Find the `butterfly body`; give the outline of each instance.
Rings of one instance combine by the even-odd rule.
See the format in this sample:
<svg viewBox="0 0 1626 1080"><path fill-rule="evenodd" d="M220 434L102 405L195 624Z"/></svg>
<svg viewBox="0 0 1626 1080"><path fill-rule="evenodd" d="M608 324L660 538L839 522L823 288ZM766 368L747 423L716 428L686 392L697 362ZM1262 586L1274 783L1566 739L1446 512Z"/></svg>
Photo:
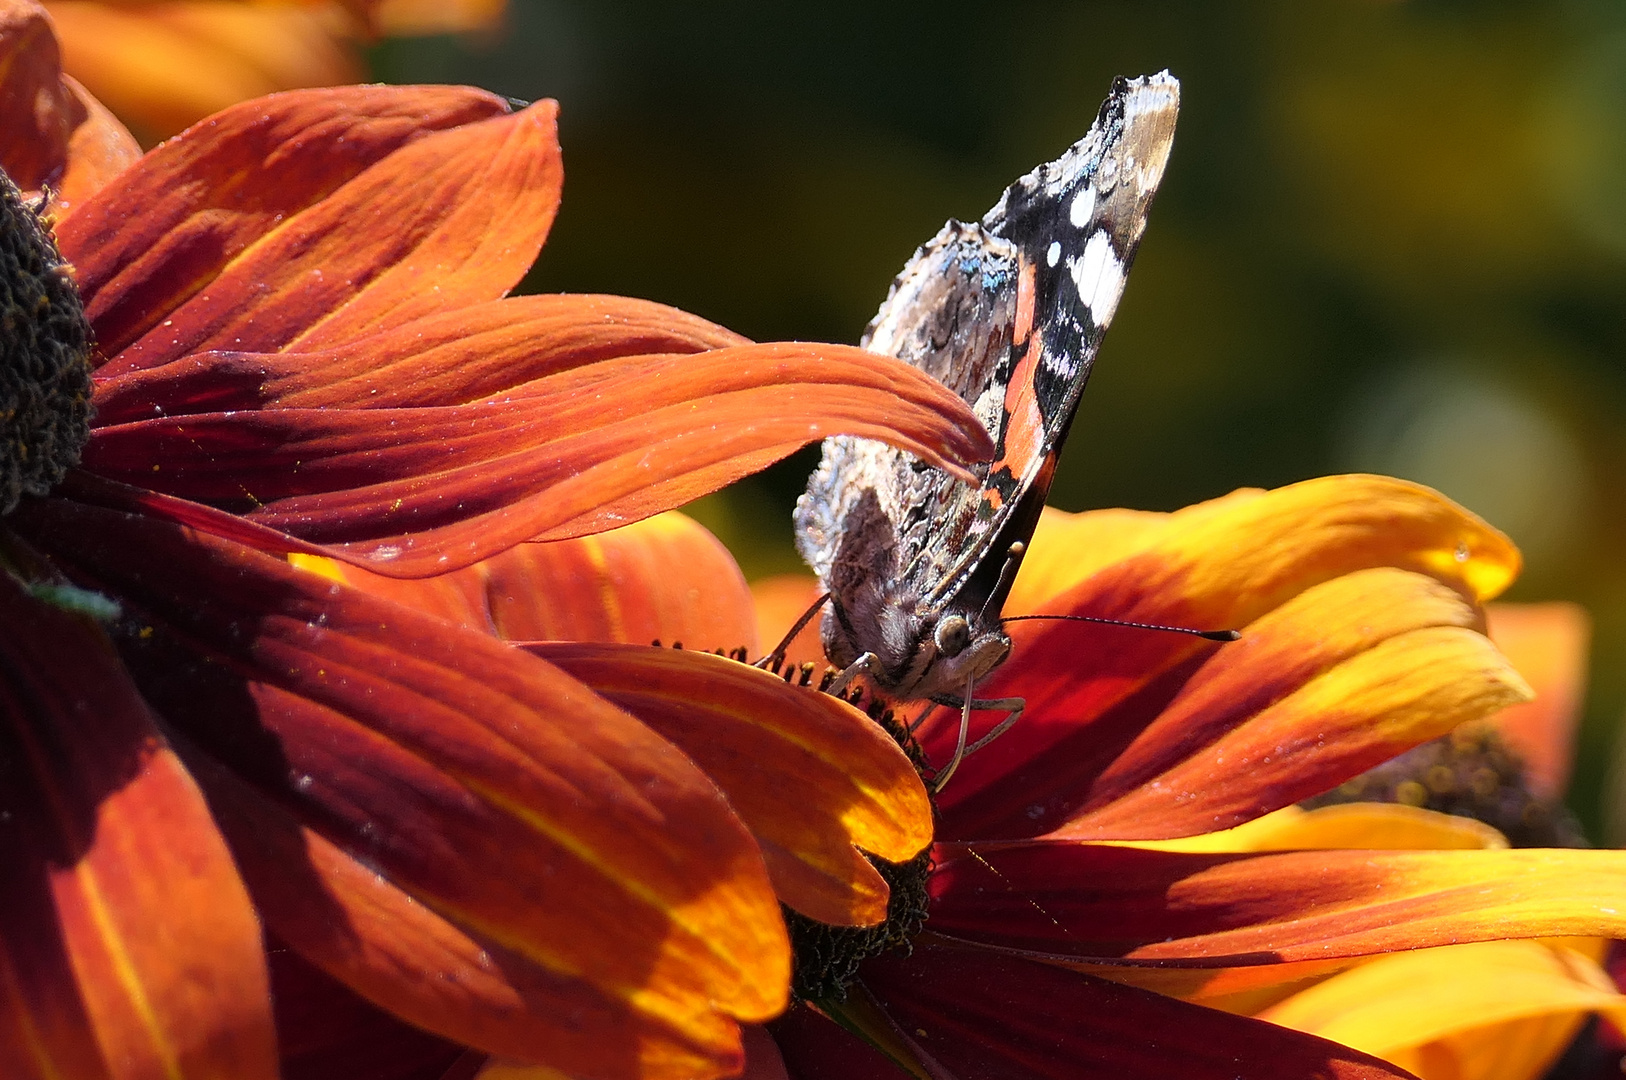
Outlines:
<svg viewBox="0 0 1626 1080"><path fill-rule="evenodd" d="M1116 306L1169 152L1178 105L1178 83L1166 74L1117 82L1089 133L1060 157L1016 181L978 223L951 221L908 262L860 343L873 351L897 357L931 374L960 395L987 428L996 446L995 460L975 466L978 483L970 484L878 442L850 437L829 438L795 514L798 547L830 595L821 630L827 658L854 674L861 669L886 698L966 706L975 690L1009 655L1012 643L1000 625L1000 609L1044 503L1058 455L1104 333ZM986 704L1019 709L1012 699Z"/></svg>

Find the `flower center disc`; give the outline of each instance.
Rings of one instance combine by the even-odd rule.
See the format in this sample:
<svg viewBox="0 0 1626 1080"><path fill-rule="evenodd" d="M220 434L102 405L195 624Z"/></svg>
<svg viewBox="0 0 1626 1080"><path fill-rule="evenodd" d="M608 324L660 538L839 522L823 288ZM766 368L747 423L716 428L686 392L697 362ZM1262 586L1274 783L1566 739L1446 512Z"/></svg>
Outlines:
<svg viewBox="0 0 1626 1080"><path fill-rule="evenodd" d="M89 360L92 333L71 275L40 215L5 174L0 172L0 329L0 514L9 513L24 495L45 495L77 462L90 431L92 382Z"/></svg>
<svg viewBox="0 0 1626 1080"><path fill-rule="evenodd" d="M793 993L805 1000L846 1000L846 990L864 959L898 948L907 948L926 920L928 900L926 884L932 863L930 847L906 863L893 863L871 856L867 856L890 887L886 921L871 927L835 927L815 921L788 909L784 909L794 954L792 984Z"/></svg>

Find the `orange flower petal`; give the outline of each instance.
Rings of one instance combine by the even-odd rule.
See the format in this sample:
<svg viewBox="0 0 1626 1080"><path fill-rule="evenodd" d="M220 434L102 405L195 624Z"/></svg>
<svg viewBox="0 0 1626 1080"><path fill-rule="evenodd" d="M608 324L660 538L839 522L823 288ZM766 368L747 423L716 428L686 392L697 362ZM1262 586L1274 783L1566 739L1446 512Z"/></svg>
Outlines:
<svg viewBox="0 0 1626 1080"><path fill-rule="evenodd" d="M162 363L198 348L225 324L235 328L224 340L236 349L279 349L367 287L421 244L442 243L434 228L467 220L494 190L468 202L433 184L494 180L492 158L511 141L535 143L530 163L558 171L549 106L507 116L503 99L466 87L347 87L291 93L230 108L153 151L57 224L58 241L75 272L103 353L112 358L139 342L133 354L116 359L105 374ZM500 278L517 277L529 264L552 216L549 204L541 221L515 220L509 257L497 260ZM451 138L441 145L451 156L414 176L402 175L404 151L422 166L423 150L416 145L437 133ZM271 299L298 281L310 291L280 307ZM351 204L348 218L334 221L334 198ZM354 200L371 196L381 202L355 207ZM480 298L501 295L511 280Z"/></svg>
<svg viewBox="0 0 1626 1080"><path fill-rule="evenodd" d="M1092 785L1088 801L1052 834L1095 839L1163 838L1222 829L1317 793L1427 739L1528 697L1529 689L1483 635L1469 628L1478 616L1455 592L1422 575L1388 568L1352 573L1308 590L1245 629L1243 640L1216 652Z"/></svg>
<svg viewBox="0 0 1626 1080"><path fill-rule="evenodd" d="M1250 852L1329 849L1480 850L1508 848L1507 840L1496 829L1472 819L1399 804L1349 803L1307 810L1291 805L1227 830L1170 840L1113 841L1161 850L1196 852Z"/></svg>
<svg viewBox="0 0 1626 1080"><path fill-rule="evenodd" d="M1116 520L1117 560L1075 579L1052 580L1048 603L1032 585L1025 596L1040 610L1207 629L1246 626L1311 587L1367 568L1397 567L1479 596L1505 584L1517 567L1517 549L1490 527L1426 488L1387 478L1354 476L1311 481L1266 493L1241 493L1168 516L1154 530L1144 516ZM1206 657L1222 668L1235 648L1248 655L1247 641L1220 646L1177 635L1074 623L1025 623L1012 626L1013 656L978 693L991 697L1022 696L1028 704L1021 723L963 765L941 802L950 833L958 837L1023 835L1053 827L1084 800L1095 777L1153 721ZM1152 757L1178 758L1211 744L1215 731L1190 718L1165 724L1135 750L1136 762L1119 775L1145 771ZM1428 728L1429 718L1414 710L1351 752L1376 761L1377 745L1413 739L1406 727ZM923 743L933 760L946 759L957 720L942 709L923 729ZM1341 782L1347 762L1325 763L1329 774L1306 781L1309 795ZM1472 669L1472 644L1434 640L1428 640ZM1262 697L1246 696L1251 708L1263 708L1289 687L1271 678ZM1033 791L1055 793L1061 802L1032 816ZM1212 818L1179 823L1198 833L1233 823ZM1060 543L1072 551L1067 536L1053 527L1032 546ZM1254 784L1263 812L1285 803ZM1351 676L1377 675L1373 661L1356 661ZM1298 735L1310 736L1315 718L1301 714ZM1300 642L1313 658L1321 651L1310 645L1319 628ZM1503 705L1523 691L1493 690ZM1241 719L1237 712L1223 710L1222 727ZM1519 686L1497 669L1496 685ZM1425 614L1440 605L1419 599ZM1285 707L1271 722L1289 722ZM981 728L999 719L984 713Z"/></svg>
<svg viewBox="0 0 1626 1080"><path fill-rule="evenodd" d="M417 320L341 349L276 353L208 352L111 377L104 371L96 387L97 421L103 426L160 415L177 416L215 411L278 408L342 408L365 409L460 405L503 396L532 381L615 357L664 353L689 353L750 343L731 331L665 305L615 296L549 295L507 298Z"/></svg>
<svg viewBox="0 0 1626 1080"><path fill-rule="evenodd" d="M0 165L24 191L50 189L55 211L62 212L88 196L140 156L139 146L118 121L76 82L63 76L57 43L44 9L28 0L0 1L0 110L8 119L0 133Z"/></svg>
<svg viewBox="0 0 1626 1080"><path fill-rule="evenodd" d="M734 661L693 651L560 642L527 647L635 715L686 752L718 784L759 842L781 901L815 920L834 925L873 925L885 919L888 890L880 876L854 849L859 848L893 862L905 861L923 850L932 837L932 811L923 786L909 759L883 730L847 703L814 691L789 689L779 677Z"/></svg>
<svg viewBox="0 0 1626 1080"><path fill-rule="evenodd" d="M1538 604L1492 604L1485 609L1491 638L1536 691L1535 700L1509 707L1496 715L1494 725L1524 760L1526 780L1534 793L1547 798L1560 798L1567 784L1573 760L1580 709L1585 693L1590 622L1585 610L1572 603L1557 602Z"/></svg>
<svg viewBox="0 0 1626 1080"><path fill-rule="evenodd" d="M355 82L363 74L357 61L335 39L327 12L300 4L254 4L196 0L134 6L81 0L50 0L48 5L61 41L67 70L115 110L154 139L168 136L209 114L239 102L281 90Z"/></svg>
<svg viewBox="0 0 1626 1080"><path fill-rule="evenodd" d="M757 617L758 639L763 649L773 649L819 597L822 591L817 579L809 574L784 574L752 582L750 587ZM818 667L826 664L820 634L821 613L804 626L786 650L786 663L796 667L811 662Z"/></svg>
<svg viewBox="0 0 1626 1080"><path fill-rule="evenodd" d="M731 554L704 526L672 511L604 534L543 544L523 544L459 571L424 579L393 579L333 560L292 554L292 562L360 589L510 641L564 640L647 644L651 642L680 643L705 650L745 648L750 656L757 652L749 593Z"/></svg>
<svg viewBox="0 0 1626 1080"><path fill-rule="evenodd" d="M36 190L56 180L67 161L69 140L76 121L76 100L62 80L59 51L47 16L40 5L23 0L5 0L0 5L0 105L9 121L0 130L0 164L23 191Z"/></svg>
<svg viewBox="0 0 1626 1080"><path fill-rule="evenodd" d="M564 982L580 979L615 1001L702 1040L726 1025L715 1013L760 1020L783 1007L790 957L778 905L755 845L713 784L674 747L558 669L498 642L373 598L215 538L58 499L30 503L12 516L19 527L50 538L53 558L115 589L154 633L128 644L146 698L203 753L214 757L341 854L366 862L360 878L398 889L467 934L489 939L541 970L557 1002ZM250 878L276 872L318 910L358 884L314 855L293 874L285 862L251 867L240 828L232 836ZM537 1041L571 1020L567 1011L502 1017ZM403 978L399 967L414 955L415 938L382 953L400 982L434 981L430 971ZM272 919L280 934L296 942L292 928Z"/></svg>
<svg viewBox="0 0 1626 1080"><path fill-rule="evenodd" d="M373 23L384 35L397 36L460 33L490 28L501 21L506 5L505 0L379 0L373 7Z"/></svg>
<svg viewBox="0 0 1626 1080"><path fill-rule="evenodd" d="M1378 957L1302 991L1261 1013L1260 1018L1357 1048L1422 1072L1432 1057L1456 1056L1453 1037L1466 1048L1479 1039L1493 1035L1492 1026L1539 1019L1560 1021L1544 1025L1543 1038L1521 1039L1523 1053L1510 1060L1499 1055L1493 1071L1465 1070L1452 1074L1466 1077L1539 1076L1563 1048L1587 1014L1598 1010L1626 1016L1626 1000L1598 964L1571 949L1532 941L1503 941L1460 945Z"/></svg>
<svg viewBox="0 0 1626 1080"><path fill-rule="evenodd" d="M65 76L63 81L73 93L83 110L84 119L74 128L69 140L67 166L52 189L52 210L60 217L94 195L126 169L134 165L141 158L141 150L134 138L117 118L73 79Z"/></svg>
<svg viewBox="0 0 1626 1080"><path fill-rule="evenodd" d="M781 343L718 349L692 355L627 357L577 368L530 383L497 400L447 408L350 410L292 409L159 419L96 429L81 461L88 472L242 510L248 519L330 547L324 552L392 575L417 576L454 570L528 539L562 539L616 527L689 501L827 434L848 433L886 440L947 469L988 455L988 434L957 396L909 365L844 346Z"/></svg>
<svg viewBox="0 0 1626 1080"><path fill-rule="evenodd" d="M726 1072L741 1060L736 1024L718 1011L745 1005L749 990L714 979L718 958L660 942L623 939L614 953L590 954L586 964L467 930L400 890L377 873L200 755L198 770L270 929L306 960L368 1000L419 1027L488 1052L547 1062L558 1068L600 1077L675 1080ZM567 899L549 905L562 933L589 934L604 948L600 923L610 912L572 910ZM753 1012L772 1015L759 1000ZM630 985L617 977L633 974Z"/></svg>
<svg viewBox="0 0 1626 1080"><path fill-rule="evenodd" d="M976 845L964 856L959 847L945 847L933 880L932 930L988 944L1084 961L1109 959L1161 967L1223 967L1337 959L1451 943L1537 936L1622 936L1626 921L1619 899L1626 884L1626 852L1540 849L1463 851L1312 851L1235 855L1193 854L1063 841L1032 841L1003 845Z"/></svg>
<svg viewBox="0 0 1626 1080"><path fill-rule="evenodd" d="M7 719L0 736L6 779L0 787L0 904L7 916L0 928L0 1072L9 1077L276 1077L277 1069L268 984L258 925L246 891L198 790L159 736L148 710L102 636L83 618L28 596L13 576L0 573L0 618L30 631L0 641L0 714Z"/></svg>

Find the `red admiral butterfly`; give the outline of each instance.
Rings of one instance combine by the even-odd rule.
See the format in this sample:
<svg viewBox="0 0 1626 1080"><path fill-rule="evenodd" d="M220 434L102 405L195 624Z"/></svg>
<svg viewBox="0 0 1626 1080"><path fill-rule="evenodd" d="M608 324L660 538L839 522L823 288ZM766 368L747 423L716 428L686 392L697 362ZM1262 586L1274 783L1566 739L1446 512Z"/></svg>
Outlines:
<svg viewBox="0 0 1626 1080"><path fill-rule="evenodd" d="M821 634L828 659L844 669L835 690L863 671L882 695L897 701L928 701L963 709L959 749L935 780L940 789L963 755L993 739L1017 720L1023 699L976 700L973 691L1011 652L999 615L1047 495L1059 453L1105 331L1122 294L1128 270L1169 155L1178 107L1178 82L1166 73L1116 82L1088 134L1060 157L1017 180L978 224L951 221L909 261L860 342L866 348L903 359L960 393L994 437L996 459L975 467L981 485L971 485L883 444L850 436L825 440L823 456L794 512L798 547L829 595ZM971 709L1007 710L1004 720L974 745L965 746Z"/></svg>

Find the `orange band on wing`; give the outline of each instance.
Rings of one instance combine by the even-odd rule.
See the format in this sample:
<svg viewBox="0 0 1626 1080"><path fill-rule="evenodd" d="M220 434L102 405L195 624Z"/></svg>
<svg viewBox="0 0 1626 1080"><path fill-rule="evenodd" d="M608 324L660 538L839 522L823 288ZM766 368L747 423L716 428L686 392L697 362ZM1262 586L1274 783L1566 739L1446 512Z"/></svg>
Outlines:
<svg viewBox="0 0 1626 1080"><path fill-rule="evenodd" d="M1034 376L1041 357L1042 339L1032 334L1035 300L1035 267L1024 257L1020 268L1014 340L1017 345L1026 340L1027 349L1013 371L1005 393L1004 409L1007 418L1001 446L1003 456L990 466L989 475L993 477L1003 466L1015 479L1023 478L1030 464L1044 452L1044 421L1036 399Z"/></svg>

